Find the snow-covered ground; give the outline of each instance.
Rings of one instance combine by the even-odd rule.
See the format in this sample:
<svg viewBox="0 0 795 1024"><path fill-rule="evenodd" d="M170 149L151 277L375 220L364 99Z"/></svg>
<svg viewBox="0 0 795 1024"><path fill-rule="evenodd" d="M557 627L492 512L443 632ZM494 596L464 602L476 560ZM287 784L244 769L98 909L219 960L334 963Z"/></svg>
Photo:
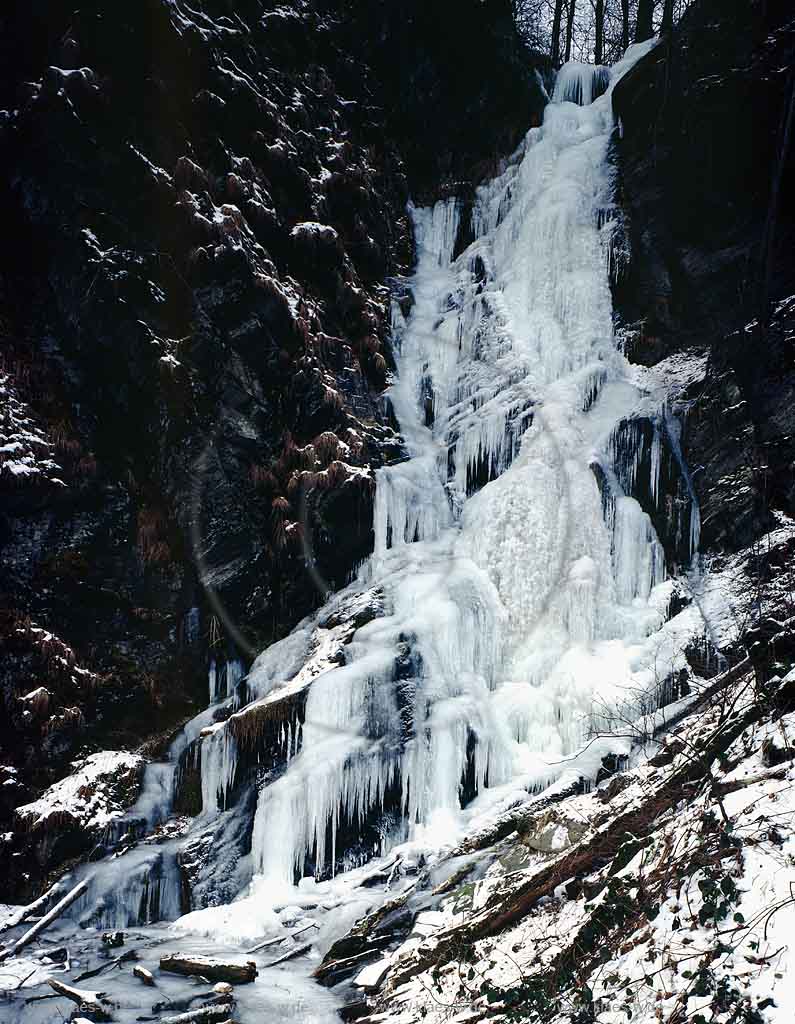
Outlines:
<svg viewBox="0 0 795 1024"><path fill-rule="evenodd" d="M16 813L23 827L30 829L46 828L57 829L65 817L84 829L102 829L112 820L121 816L131 803L130 793L135 794L139 788L145 760L141 755L120 751L101 751L74 763L72 773L52 786L35 801L17 808Z"/></svg>
<svg viewBox="0 0 795 1024"><path fill-rule="evenodd" d="M483 879L463 882L441 901L442 927L419 944L410 940L391 953L374 1005L375 1019L403 1024L489 1018L560 1022L589 1019L609 1024L686 1020L790 1022L795 1004L795 894L795 714L776 711L776 691L795 681L795 671L783 680L773 677L762 693L749 672L720 692L669 736L664 755L610 780L593 793L570 798L553 807L560 842L537 853L545 812L516 819L518 830L479 851L493 860ZM579 835L573 842L563 823L574 824ZM508 927L498 926L504 913Z"/></svg>

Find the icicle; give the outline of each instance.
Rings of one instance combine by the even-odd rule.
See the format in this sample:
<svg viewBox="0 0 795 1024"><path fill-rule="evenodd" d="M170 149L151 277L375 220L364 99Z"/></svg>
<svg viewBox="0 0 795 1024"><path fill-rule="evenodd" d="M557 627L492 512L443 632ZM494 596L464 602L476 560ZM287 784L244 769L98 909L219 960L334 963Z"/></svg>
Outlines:
<svg viewBox="0 0 795 1024"><path fill-rule="evenodd" d="M583 106L589 105L607 90L610 79L610 68L603 66L568 62L561 67L557 75L553 96L553 103L571 102Z"/></svg>
<svg viewBox="0 0 795 1024"><path fill-rule="evenodd" d="M650 493L655 504L659 504L659 496L660 476L662 453L662 439L660 426L656 418L653 425L653 436L651 448L650 467Z"/></svg>
<svg viewBox="0 0 795 1024"><path fill-rule="evenodd" d="M237 765L237 747L234 739L229 730L221 725L216 728L208 735L201 737L200 744L202 804L202 812L207 815L212 815L225 808L227 796L233 784Z"/></svg>
<svg viewBox="0 0 795 1024"><path fill-rule="evenodd" d="M241 659L231 659L226 666L226 688L225 693L227 697L234 696L238 685L245 675L245 668Z"/></svg>

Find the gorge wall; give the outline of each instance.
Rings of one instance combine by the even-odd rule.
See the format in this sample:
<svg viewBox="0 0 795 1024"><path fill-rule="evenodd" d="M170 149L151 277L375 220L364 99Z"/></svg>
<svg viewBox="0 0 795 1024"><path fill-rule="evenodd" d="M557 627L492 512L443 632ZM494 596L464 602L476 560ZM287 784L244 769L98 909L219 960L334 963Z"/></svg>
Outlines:
<svg viewBox="0 0 795 1024"><path fill-rule="evenodd" d="M792 118L795 29L789 4L779 3L722 4L705 0L693 6L670 39L664 41L621 82L613 99L621 130L616 145L631 256L615 292L616 307L626 333L627 351L632 361L652 365L678 352L708 354L704 377L684 396L689 408L682 441L701 509L704 550L736 551L753 543L773 524L775 510L793 515L792 436L792 304L784 301L795 292L795 271L790 257L795 231L792 181L795 173L795 149L787 123Z"/></svg>

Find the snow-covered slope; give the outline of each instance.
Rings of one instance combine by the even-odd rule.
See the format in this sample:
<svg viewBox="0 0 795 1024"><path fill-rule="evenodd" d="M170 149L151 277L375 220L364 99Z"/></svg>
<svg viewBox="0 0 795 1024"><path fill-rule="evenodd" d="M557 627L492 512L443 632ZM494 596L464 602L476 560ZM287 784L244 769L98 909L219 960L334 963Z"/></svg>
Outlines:
<svg viewBox="0 0 795 1024"><path fill-rule="evenodd" d="M415 926L412 936L358 975L353 984L370 993L370 1019L384 1022L506 1020L653 1024L657 1021L790 1021L793 1004L793 857L795 853L794 674L762 680L747 666L721 676L691 716L670 732L658 754L602 784L596 791L554 802L539 797L452 853L460 869L433 893L427 876L399 900L406 907L424 890L434 927L425 932ZM378 915L358 926L363 948L385 930Z"/></svg>

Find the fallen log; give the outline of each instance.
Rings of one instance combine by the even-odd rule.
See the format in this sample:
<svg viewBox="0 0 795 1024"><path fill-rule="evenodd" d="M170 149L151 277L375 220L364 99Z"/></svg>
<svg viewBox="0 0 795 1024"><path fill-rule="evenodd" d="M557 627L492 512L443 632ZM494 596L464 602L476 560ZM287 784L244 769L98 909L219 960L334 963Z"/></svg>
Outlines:
<svg viewBox="0 0 795 1024"><path fill-rule="evenodd" d="M254 960L243 963L228 962L202 956L174 953L162 957L160 961L160 969L168 972L190 976L199 976L212 981L227 981L235 983L246 983L254 981L258 973Z"/></svg>
<svg viewBox="0 0 795 1024"><path fill-rule="evenodd" d="M311 943L308 943L291 949L275 960L265 965L265 968L269 968L302 955L311 950L312 946Z"/></svg>
<svg viewBox="0 0 795 1024"><path fill-rule="evenodd" d="M758 773L754 775L728 782L715 782L712 786L712 792L722 797L730 794L739 790L768 782L785 780L788 774L789 766L783 766Z"/></svg>
<svg viewBox="0 0 795 1024"><path fill-rule="evenodd" d="M18 940L0 953L0 961L4 960L10 956L14 955L32 941L54 921L73 903L86 892L89 883L84 880L77 885L65 896L27 932Z"/></svg>
<svg viewBox="0 0 795 1024"><path fill-rule="evenodd" d="M342 978L350 976L358 969L363 960L379 957L379 951L377 947L371 947L349 957L333 960L324 960L313 973L313 977L321 984L330 987L337 983Z"/></svg>
<svg viewBox="0 0 795 1024"><path fill-rule="evenodd" d="M62 883L57 883L31 904L21 908L4 922L0 927L0 935L8 930L17 926L36 914L45 907L50 900L62 890Z"/></svg>
<svg viewBox="0 0 795 1024"><path fill-rule="evenodd" d="M316 921L311 921L288 935L283 935L268 939L248 950L247 953L250 954L261 951L272 946L280 944L290 938L294 939L312 928L320 929L320 925Z"/></svg>
<svg viewBox="0 0 795 1024"><path fill-rule="evenodd" d="M233 1006L230 1002L214 1006L202 1007L174 1016L162 1019L160 1024L220 1024L230 1018L233 1011Z"/></svg>
<svg viewBox="0 0 795 1024"><path fill-rule="evenodd" d="M305 925L290 934L290 938L295 939L300 935L313 928L319 929L320 925L316 921L311 921Z"/></svg>
<svg viewBox="0 0 795 1024"><path fill-rule="evenodd" d="M254 953L278 944L285 941L288 937L287 934L266 940L247 951L247 954L252 954Z"/></svg>
<svg viewBox="0 0 795 1024"><path fill-rule="evenodd" d="M102 1020L110 1020L105 993L75 988L50 977L47 982L55 992L64 996L74 1002L84 1011Z"/></svg>

